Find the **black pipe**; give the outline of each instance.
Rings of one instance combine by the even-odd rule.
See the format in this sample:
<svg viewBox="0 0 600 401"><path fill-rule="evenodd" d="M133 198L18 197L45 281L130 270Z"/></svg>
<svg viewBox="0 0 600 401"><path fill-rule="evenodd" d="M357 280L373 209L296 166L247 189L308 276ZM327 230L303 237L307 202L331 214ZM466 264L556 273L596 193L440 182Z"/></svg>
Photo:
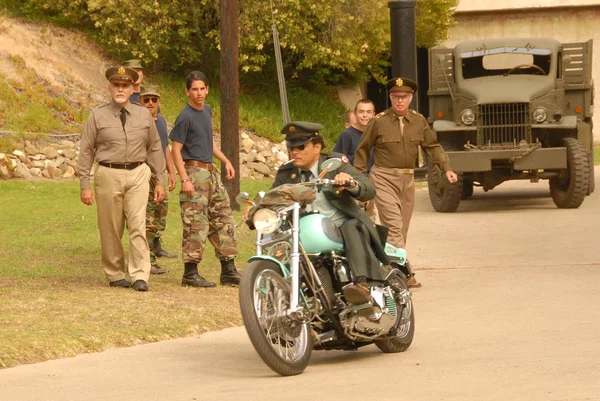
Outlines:
<svg viewBox="0 0 600 401"><path fill-rule="evenodd" d="M417 2L416 0L392 0L387 2L390 9L391 43L392 78L401 77L409 78L417 82L417 62L416 39L416 15L415 11ZM415 92L410 107L414 109L418 109L418 93Z"/></svg>

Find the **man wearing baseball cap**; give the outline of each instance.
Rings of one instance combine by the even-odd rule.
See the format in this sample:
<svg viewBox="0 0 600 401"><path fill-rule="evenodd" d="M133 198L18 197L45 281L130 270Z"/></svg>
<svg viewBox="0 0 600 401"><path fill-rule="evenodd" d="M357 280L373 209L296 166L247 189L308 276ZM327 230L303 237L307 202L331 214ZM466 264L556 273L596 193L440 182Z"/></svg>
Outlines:
<svg viewBox="0 0 600 401"><path fill-rule="evenodd" d="M139 102L140 93L144 78L143 68L142 67L142 63L140 59L131 59L124 62L122 66L135 70L138 74L138 78L133 84L133 92L130 97L130 102Z"/></svg>
<svg viewBox="0 0 600 401"><path fill-rule="evenodd" d="M414 92L418 89L416 81L406 78L395 78L388 81L386 87L389 92L391 107L385 111L377 115L370 121L362 135L361 142L356 150L354 164L361 172L366 172L372 148L373 150L373 165L369 176L377 191L375 202L381 223L389 228L387 241L396 247L405 248L409 225L414 206L414 168L418 154L419 145L425 150L432 161L444 171L449 182L453 183L457 181L457 175L453 172L447 155L438 142L425 117L409 108ZM409 278L408 284L414 286L418 285L414 276Z"/></svg>
<svg viewBox="0 0 600 401"><path fill-rule="evenodd" d="M145 217L150 181L155 185L154 202L161 202L165 195L165 161L159 136L151 113L145 108L128 101L133 91L133 84L139 77L135 70L122 66L107 68L105 75L109 82L108 88L111 98L109 102L92 110L82 132L78 165L80 181L80 197L83 204L90 205L96 202L101 244L102 264L110 287L132 288L137 291L147 291L150 268L149 250L145 232ZM129 233L129 261L126 265L121 239L126 225ZM92 175L94 179L94 191L90 188ZM95 161L97 164L91 173Z"/></svg>

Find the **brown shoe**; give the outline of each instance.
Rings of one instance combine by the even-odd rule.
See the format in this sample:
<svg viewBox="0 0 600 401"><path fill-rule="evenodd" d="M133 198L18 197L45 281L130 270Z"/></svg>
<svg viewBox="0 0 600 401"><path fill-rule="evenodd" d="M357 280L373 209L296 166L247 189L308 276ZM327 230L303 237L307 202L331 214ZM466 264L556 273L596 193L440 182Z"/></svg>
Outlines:
<svg viewBox="0 0 600 401"><path fill-rule="evenodd" d="M168 272L167 270L162 268L157 264L152 264L151 267L151 274L158 275L166 274Z"/></svg>
<svg viewBox="0 0 600 401"><path fill-rule="evenodd" d="M351 283L343 287L343 291L346 301L355 305L359 305L362 304L367 303L371 300L370 294L370 290L365 286L361 284L355 284Z"/></svg>
<svg viewBox="0 0 600 401"><path fill-rule="evenodd" d="M414 275L407 279L406 284L408 288L418 288L422 287L422 284L418 282L417 281Z"/></svg>

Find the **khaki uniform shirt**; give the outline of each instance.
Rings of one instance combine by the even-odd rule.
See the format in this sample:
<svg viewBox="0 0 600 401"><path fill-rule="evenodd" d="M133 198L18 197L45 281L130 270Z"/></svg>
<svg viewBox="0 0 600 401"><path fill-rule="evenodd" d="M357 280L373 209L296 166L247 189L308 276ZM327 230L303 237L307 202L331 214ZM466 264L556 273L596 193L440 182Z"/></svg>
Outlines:
<svg viewBox="0 0 600 401"><path fill-rule="evenodd" d="M370 151L374 148L373 156L375 165L390 168L406 168L411 169L415 167L418 154L419 145L425 150L431 159L445 171L452 170L447 154L439 144L435 135L430 128L425 117L411 109L402 119L403 128L401 132L401 118L391 108L373 117L367 126L355 154L354 166L363 172L367 171Z"/></svg>
<svg viewBox="0 0 600 401"><path fill-rule="evenodd" d="M78 164L78 169L81 189L90 188L90 173L94 160L98 162L121 164L136 162L147 162L154 174L152 180L154 184L165 183L165 157L162 150L160 138L155 123L151 114L146 108L136 104L129 103L124 107L128 113L124 129L120 117L121 107L112 101L92 110L83 129Z"/></svg>

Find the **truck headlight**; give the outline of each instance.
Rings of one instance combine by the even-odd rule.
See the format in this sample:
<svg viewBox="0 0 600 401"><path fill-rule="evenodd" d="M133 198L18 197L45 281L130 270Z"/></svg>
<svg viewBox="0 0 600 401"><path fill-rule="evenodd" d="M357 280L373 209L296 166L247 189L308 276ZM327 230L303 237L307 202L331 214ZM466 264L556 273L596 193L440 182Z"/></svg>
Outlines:
<svg viewBox="0 0 600 401"><path fill-rule="evenodd" d="M264 235L272 233L276 231L279 225L280 221L278 214L274 211L269 209L259 209L254 215L253 219L254 225L257 231Z"/></svg>
<svg viewBox="0 0 600 401"><path fill-rule="evenodd" d="M475 120L475 115L471 109L466 109L462 111L461 116L461 120L463 124L468 125L472 125Z"/></svg>
<svg viewBox="0 0 600 401"><path fill-rule="evenodd" d="M533 120L539 123L546 121L547 117L547 111L542 107L537 107L533 112L532 116Z"/></svg>

